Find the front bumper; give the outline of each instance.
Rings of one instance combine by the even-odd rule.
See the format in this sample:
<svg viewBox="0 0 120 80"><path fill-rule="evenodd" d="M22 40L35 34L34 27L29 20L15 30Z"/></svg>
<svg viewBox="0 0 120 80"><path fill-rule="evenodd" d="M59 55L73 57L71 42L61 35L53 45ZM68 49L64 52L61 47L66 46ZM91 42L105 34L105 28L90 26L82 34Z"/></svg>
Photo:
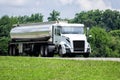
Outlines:
<svg viewBox="0 0 120 80"><path fill-rule="evenodd" d="M91 53L91 50L92 49L88 48L84 51L74 51L73 49L67 48L66 49L66 53L71 53L75 54L73 53L78 54L82 54L87 53Z"/></svg>

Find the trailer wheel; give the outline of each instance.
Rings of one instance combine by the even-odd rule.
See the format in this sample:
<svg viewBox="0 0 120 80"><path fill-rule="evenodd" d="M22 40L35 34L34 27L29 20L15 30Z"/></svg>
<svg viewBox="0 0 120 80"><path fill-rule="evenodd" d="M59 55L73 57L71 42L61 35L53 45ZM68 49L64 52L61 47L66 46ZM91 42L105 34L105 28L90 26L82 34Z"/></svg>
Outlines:
<svg viewBox="0 0 120 80"><path fill-rule="evenodd" d="M18 50L16 47L16 45L10 45L9 48L9 55L12 56L18 56L19 55Z"/></svg>
<svg viewBox="0 0 120 80"><path fill-rule="evenodd" d="M38 45L35 45L33 49L33 52L32 52L35 57L38 57L40 53L39 49L40 51L40 49Z"/></svg>
<svg viewBox="0 0 120 80"><path fill-rule="evenodd" d="M48 47L46 46L41 46L40 52L42 57L48 57Z"/></svg>
<svg viewBox="0 0 120 80"><path fill-rule="evenodd" d="M14 56L15 56L15 47L13 45L11 48L12 52L11 55Z"/></svg>
<svg viewBox="0 0 120 80"><path fill-rule="evenodd" d="M8 52L9 56L12 56L12 47L13 46L9 45L9 49Z"/></svg>
<svg viewBox="0 0 120 80"><path fill-rule="evenodd" d="M49 52L48 54L49 50L48 52L48 46L45 46L45 50L44 51L45 57L49 57Z"/></svg>
<svg viewBox="0 0 120 80"><path fill-rule="evenodd" d="M34 52L34 56L37 57L39 56L39 52L35 51Z"/></svg>
<svg viewBox="0 0 120 80"><path fill-rule="evenodd" d="M46 57L53 57L54 55L54 48L56 48L52 45L48 45L48 56Z"/></svg>
<svg viewBox="0 0 120 80"><path fill-rule="evenodd" d="M53 52L49 52L49 49L47 45L45 46L41 46L40 51L41 57L53 57L54 56Z"/></svg>
<svg viewBox="0 0 120 80"><path fill-rule="evenodd" d="M42 46L41 45L40 50L41 57L45 57L44 48L44 46Z"/></svg>

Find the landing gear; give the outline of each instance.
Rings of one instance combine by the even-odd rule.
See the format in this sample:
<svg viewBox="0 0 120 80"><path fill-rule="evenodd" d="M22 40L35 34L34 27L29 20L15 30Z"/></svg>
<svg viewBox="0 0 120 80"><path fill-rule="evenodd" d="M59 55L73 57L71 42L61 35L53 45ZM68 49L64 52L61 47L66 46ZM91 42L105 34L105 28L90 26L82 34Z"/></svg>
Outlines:
<svg viewBox="0 0 120 80"><path fill-rule="evenodd" d="M38 57L40 53L40 48L39 47L40 45L35 44L32 52L33 56Z"/></svg>

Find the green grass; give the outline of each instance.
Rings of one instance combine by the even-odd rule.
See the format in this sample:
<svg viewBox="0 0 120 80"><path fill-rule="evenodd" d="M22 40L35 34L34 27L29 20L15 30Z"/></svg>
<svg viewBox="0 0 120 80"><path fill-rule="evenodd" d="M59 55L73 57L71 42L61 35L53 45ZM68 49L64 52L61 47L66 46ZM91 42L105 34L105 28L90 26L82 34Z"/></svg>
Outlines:
<svg viewBox="0 0 120 80"><path fill-rule="evenodd" d="M120 62L104 61L85 61L71 60L67 60L51 59L43 58L25 57L11 57L3 56L1 57L0 58L0 80L120 80Z"/></svg>

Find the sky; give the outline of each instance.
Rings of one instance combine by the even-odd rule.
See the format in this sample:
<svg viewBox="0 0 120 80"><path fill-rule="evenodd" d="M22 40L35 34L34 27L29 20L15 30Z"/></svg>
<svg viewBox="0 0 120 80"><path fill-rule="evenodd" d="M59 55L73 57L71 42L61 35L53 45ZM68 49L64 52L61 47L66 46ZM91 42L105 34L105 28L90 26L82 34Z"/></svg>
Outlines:
<svg viewBox="0 0 120 80"><path fill-rule="evenodd" d="M47 18L52 11L55 10L59 12L60 12L60 17L63 18L72 18L74 17L76 13L78 13L82 11L94 10L96 9L105 10L107 9L116 10L120 11L120 0L0 0L0 17L4 16L2 15L17 16L21 16L26 15L30 16L32 14L37 13L41 13L44 17L44 21L48 20L47 19Z"/></svg>

